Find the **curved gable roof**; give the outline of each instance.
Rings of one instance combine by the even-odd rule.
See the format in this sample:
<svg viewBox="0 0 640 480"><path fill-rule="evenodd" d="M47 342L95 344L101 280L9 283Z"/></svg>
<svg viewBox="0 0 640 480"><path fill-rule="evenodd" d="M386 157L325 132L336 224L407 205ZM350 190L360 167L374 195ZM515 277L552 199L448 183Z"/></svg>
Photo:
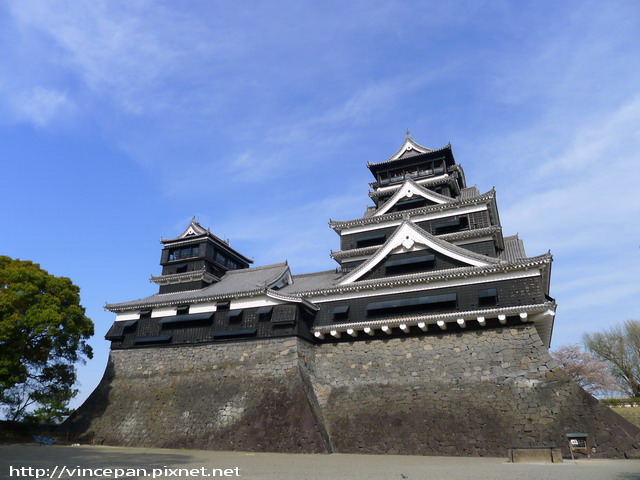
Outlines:
<svg viewBox="0 0 640 480"><path fill-rule="evenodd" d="M394 193L392 197L387 200L372 216L379 216L386 213L397 204L397 202L406 197L410 198L417 195L422 197L437 204L451 203L455 199L444 195L439 194L420 185L410 178L407 178L399 189Z"/></svg>
<svg viewBox="0 0 640 480"><path fill-rule="evenodd" d="M342 280L338 284L345 285L355 282L381 262L394 250L399 247L409 250L417 243L423 245L448 257L475 267L482 267L500 263L499 259L479 254L457 246L436 237L409 221L404 221L385 243L367 260Z"/></svg>

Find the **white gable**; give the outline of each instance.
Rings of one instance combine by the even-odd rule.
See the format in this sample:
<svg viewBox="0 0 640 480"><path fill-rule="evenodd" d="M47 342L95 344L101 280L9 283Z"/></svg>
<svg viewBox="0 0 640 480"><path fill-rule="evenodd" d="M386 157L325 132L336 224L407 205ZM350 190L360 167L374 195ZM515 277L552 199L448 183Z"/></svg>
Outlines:
<svg viewBox="0 0 640 480"><path fill-rule="evenodd" d="M452 198L439 194L421 186L411 179L406 179L398 191L380 208L372 216L379 216L386 213L401 200L405 198L411 198L415 196L419 196L437 204L449 203L455 201Z"/></svg>
<svg viewBox="0 0 640 480"><path fill-rule="evenodd" d="M428 248L440 253L448 257L471 266L486 266L500 262L496 259L482 256L443 241L439 240L422 229L409 222L404 222L379 250L341 281L339 285L346 285L355 282L382 262L389 254L408 252Z"/></svg>

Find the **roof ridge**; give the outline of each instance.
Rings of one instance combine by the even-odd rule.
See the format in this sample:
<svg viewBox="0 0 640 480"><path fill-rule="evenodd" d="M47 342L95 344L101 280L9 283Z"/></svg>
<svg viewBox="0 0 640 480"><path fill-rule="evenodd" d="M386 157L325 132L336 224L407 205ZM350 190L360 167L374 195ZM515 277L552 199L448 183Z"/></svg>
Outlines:
<svg viewBox="0 0 640 480"><path fill-rule="evenodd" d="M225 275L245 272L250 271L252 272L257 270L261 270L283 266L287 266L288 268L288 264L287 261L283 261L285 262L280 262L272 264L259 266L255 267L251 267L240 269L230 270L225 273Z"/></svg>
<svg viewBox="0 0 640 480"><path fill-rule="evenodd" d="M413 212L413 214L426 213L433 211L442 210L450 208L452 209L479 201L489 200L495 196L495 190L493 189L485 193L480 195L464 199L459 198L455 199L451 202L420 207L415 209L398 212L392 212L383 214L379 216L363 217L355 219L341 221L333 220L329 222L331 227L347 227L352 225L372 223L379 223L383 220L393 220L401 218L409 212Z"/></svg>
<svg viewBox="0 0 640 480"><path fill-rule="evenodd" d="M427 151L421 152L414 156L424 155L445 150L447 149L451 149L451 143L435 149L431 149L419 144L408 135L407 137L401 146L391 157L384 161L371 163L372 162L367 162L366 166L371 167L394 162L399 160L403 160L405 158L398 158L408 149L407 147L408 145L414 148L417 147Z"/></svg>
<svg viewBox="0 0 640 480"><path fill-rule="evenodd" d="M292 274L293 279L294 278L308 276L324 274L331 273L335 273L335 269L329 269L331 270L326 270L315 272L311 272L299 274Z"/></svg>

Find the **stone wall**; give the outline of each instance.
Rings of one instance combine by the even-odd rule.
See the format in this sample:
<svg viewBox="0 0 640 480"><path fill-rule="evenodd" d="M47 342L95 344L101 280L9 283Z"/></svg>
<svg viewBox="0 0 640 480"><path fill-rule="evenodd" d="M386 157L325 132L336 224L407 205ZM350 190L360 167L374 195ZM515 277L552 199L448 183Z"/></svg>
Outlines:
<svg viewBox="0 0 640 480"><path fill-rule="evenodd" d="M276 451L316 453L327 451L326 439L314 416L298 366L297 338L280 339L182 347L146 348L112 351L104 378L91 396L66 423L72 431L83 431L81 439L96 444L177 448L198 448L224 450Z"/></svg>
<svg viewBox="0 0 640 480"><path fill-rule="evenodd" d="M334 452L505 456L509 447L565 445L564 432L587 432L601 457L637 456L640 449L640 430L591 397L567 378L550 357L531 324L518 327L367 341L312 344L293 338L186 347L149 348L113 351L104 379L91 397L65 425L99 444L295 452Z"/></svg>

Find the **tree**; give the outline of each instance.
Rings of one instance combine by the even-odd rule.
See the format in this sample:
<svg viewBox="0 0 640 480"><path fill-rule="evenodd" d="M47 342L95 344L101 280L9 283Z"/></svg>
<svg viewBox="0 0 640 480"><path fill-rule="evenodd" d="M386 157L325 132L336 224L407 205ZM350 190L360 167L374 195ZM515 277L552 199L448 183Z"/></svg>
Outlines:
<svg viewBox="0 0 640 480"><path fill-rule="evenodd" d="M78 391L72 388L76 380L75 363L92 357L92 349L86 342L93 334L93 324L80 304L79 288L72 283L70 279L51 275L37 264L0 255L0 405L4 406L8 418L14 420L27 417L30 409L35 409L34 415L41 420L50 421L65 414L68 403Z"/></svg>
<svg viewBox="0 0 640 480"><path fill-rule="evenodd" d="M613 374L631 397L640 397L640 321L634 320L629 320L606 331L589 334L584 334L583 339L585 346L592 354L608 363Z"/></svg>
<svg viewBox="0 0 640 480"><path fill-rule="evenodd" d="M588 392L596 396L604 395L610 392L619 392L623 390L609 370L609 364L596 358L588 352L584 351L580 345L567 345L559 347L555 350L550 352L552 356L569 376Z"/></svg>

